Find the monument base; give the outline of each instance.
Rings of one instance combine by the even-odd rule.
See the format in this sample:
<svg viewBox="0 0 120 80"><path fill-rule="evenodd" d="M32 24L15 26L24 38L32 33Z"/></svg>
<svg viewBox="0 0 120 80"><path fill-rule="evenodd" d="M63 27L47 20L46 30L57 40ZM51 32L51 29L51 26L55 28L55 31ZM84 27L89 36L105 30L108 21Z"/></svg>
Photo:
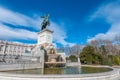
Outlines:
<svg viewBox="0 0 120 80"><path fill-rule="evenodd" d="M50 66L49 67L54 65L54 67L62 65L65 65L66 61L65 58L66 57L61 55L63 54L58 54L55 47L52 42L53 31L52 31L48 29L43 29L42 31L38 33L38 42L37 46L38 46L44 50L44 56L45 54L44 61L44 62L46 66Z"/></svg>

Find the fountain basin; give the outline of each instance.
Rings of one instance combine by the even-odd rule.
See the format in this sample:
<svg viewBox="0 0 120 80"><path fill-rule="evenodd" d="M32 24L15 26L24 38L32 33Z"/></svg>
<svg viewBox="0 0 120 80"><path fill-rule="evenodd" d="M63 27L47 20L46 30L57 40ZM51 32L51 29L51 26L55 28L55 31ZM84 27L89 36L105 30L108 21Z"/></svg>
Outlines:
<svg viewBox="0 0 120 80"><path fill-rule="evenodd" d="M46 72L46 75L32 74L33 75L29 74L25 74L27 73L21 74L12 73L10 72L11 73L5 72L0 72L0 79L3 80L13 80L11 79L18 80L49 80L47 79L51 80L55 79L53 80L67 80L65 79L72 80L119 80L120 78L120 71L117 69L111 68L114 70L111 71L98 73L94 73L90 74L91 73L87 74L51 74L53 75L49 74L49 76ZM108 68L110 68L109 66Z"/></svg>

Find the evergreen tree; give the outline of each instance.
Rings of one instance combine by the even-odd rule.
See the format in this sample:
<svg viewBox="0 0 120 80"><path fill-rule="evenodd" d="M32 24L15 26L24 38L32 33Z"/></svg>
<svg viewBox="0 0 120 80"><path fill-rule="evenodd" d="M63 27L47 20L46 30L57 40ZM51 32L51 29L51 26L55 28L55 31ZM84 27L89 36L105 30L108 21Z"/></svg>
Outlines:
<svg viewBox="0 0 120 80"><path fill-rule="evenodd" d="M81 63L88 64L101 64L102 63L102 59L103 59L102 55L95 51L94 47L87 45L89 46L84 47L81 53L80 54Z"/></svg>

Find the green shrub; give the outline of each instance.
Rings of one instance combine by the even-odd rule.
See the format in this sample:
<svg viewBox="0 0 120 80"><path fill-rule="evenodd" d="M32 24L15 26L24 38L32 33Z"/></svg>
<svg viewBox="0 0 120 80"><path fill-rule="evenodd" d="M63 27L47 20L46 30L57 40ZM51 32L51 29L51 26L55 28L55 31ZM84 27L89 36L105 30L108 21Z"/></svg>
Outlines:
<svg viewBox="0 0 120 80"><path fill-rule="evenodd" d="M77 62L77 57L74 55L70 55L69 57L69 61L70 60L73 62Z"/></svg>

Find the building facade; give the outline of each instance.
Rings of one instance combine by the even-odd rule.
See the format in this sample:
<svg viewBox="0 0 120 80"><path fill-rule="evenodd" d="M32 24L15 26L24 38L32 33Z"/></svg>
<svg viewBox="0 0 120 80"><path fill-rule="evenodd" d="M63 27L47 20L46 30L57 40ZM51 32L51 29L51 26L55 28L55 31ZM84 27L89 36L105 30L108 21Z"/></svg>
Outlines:
<svg viewBox="0 0 120 80"><path fill-rule="evenodd" d="M0 55L5 55L3 54L12 55L25 55L25 53L30 53L32 49L33 49L35 45L25 44L14 42L12 42L0 40Z"/></svg>

